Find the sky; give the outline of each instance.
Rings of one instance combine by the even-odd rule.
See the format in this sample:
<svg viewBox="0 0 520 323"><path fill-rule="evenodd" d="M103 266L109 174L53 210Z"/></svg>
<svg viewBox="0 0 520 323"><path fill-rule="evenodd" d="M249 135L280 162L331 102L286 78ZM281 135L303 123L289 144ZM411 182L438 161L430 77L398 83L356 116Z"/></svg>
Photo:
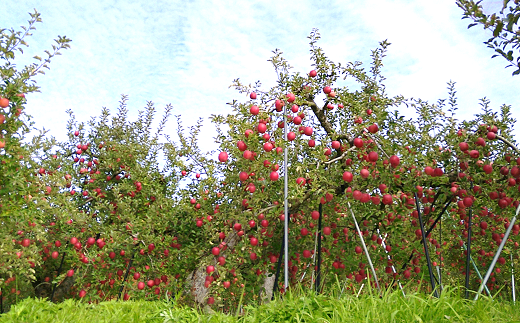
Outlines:
<svg viewBox="0 0 520 323"><path fill-rule="evenodd" d="M276 76L269 60L273 50L280 49L295 71L306 73L312 69L307 38L313 28L318 28L322 38L318 44L333 61L343 63L361 61L369 67L371 51L384 39L391 43L384 61L387 92L391 95L402 95L434 102L447 97L447 81L456 82L460 119L468 119L479 110L479 99L487 97L496 112L502 104L512 105L512 114L518 118L520 110L520 76L512 77L513 68L505 69L506 61L501 58L490 59L494 52L482 43L491 36L479 26L468 29L469 19L462 20L462 13L453 0L424 1L386 0L317 1L305 0L263 1L203 0L131 0L3 0L0 28L19 28L31 18L27 12L40 11L43 23L37 24L24 55L17 57L17 66L32 63L33 55L43 55L59 34L72 39L71 47L53 60L46 74L35 77L42 92L28 95L26 111L33 116L37 127L49 129L51 135L60 140L66 140L67 109L72 109L78 120L87 122L92 116L99 116L103 106L117 112L122 93L129 96L128 107L132 121L150 100L156 104L159 118L166 104L172 103L174 115L181 114L184 127L194 124L199 117L205 118L202 135L205 139L216 134L207 118L212 114L226 114L232 111L227 103L235 99L245 101L247 97L228 87L238 77L246 85L260 80L266 86L274 85ZM494 12L499 11L502 1L483 1L485 11ZM201 147L206 150L217 148L208 140L203 140ZM175 120L171 118L167 133L175 133ZM520 133L516 128L516 139Z"/></svg>

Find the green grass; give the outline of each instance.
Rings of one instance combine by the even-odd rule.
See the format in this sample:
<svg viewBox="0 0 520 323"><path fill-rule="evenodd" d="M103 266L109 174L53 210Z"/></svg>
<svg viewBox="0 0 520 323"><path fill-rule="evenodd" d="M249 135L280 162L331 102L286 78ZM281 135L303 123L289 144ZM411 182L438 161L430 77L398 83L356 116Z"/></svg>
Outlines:
<svg viewBox="0 0 520 323"><path fill-rule="evenodd" d="M506 322L520 322L519 305L490 299L482 296L478 301L468 301L460 297L460 290L445 290L438 299L427 295L419 294L410 294L403 298L400 291L388 292L381 297L366 294L358 296L316 295L309 291L305 292L301 290L289 293L282 299L259 306L246 306L239 315L228 315L217 312L210 313L179 305L174 302L156 301L103 302L98 304L89 304L70 300L58 304L36 299L27 299L14 306L11 311L0 316L0 322L43 322L47 323L64 322L86 322L90 323L115 322L357 322L491 322L495 323Z"/></svg>

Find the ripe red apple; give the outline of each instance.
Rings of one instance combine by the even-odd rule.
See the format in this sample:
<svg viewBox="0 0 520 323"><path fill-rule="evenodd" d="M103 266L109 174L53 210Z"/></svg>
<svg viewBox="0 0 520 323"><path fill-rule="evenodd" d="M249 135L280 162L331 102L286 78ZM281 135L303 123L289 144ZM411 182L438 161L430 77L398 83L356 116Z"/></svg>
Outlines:
<svg viewBox="0 0 520 323"><path fill-rule="evenodd" d="M327 156L329 156L333 153L332 152L330 148L326 148L324 151L324 155Z"/></svg>
<svg viewBox="0 0 520 323"><path fill-rule="evenodd" d="M145 283L143 282L139 282L137 285L137 286L139 290L143 290L145 287Z"/></svg>
<svg viewBox="0 0 520 323"><path fill-rule="evenodd" d="M250 99L254 100L258 97L257 96L255 92L251 92L253 93L250 93Z"/></svg>
<svg viewBox="0 0 520 323"><path fill-rule="evenodd" d="M373 151L369 153L368 156L369 161L374 162L376 162L378 159L378 153L374 151Z"/></svg>
<svg viewBox="0 0 520 323"><path fill-rule="evenodd" d="M287 101L290 103L294 102L295 100L295 95L293 93L289 93L285 96L287 97Z"/></svg>
<svg viewBox="0 0 520 323"><path fill-rule="evenodd" d="M5 109L6 108L9 106L9 100L6 98L0 97L0 107Z"/></svg>
<svg viewBox="0 0 520 323"><path fill-rule="evenodd" d="M350 183L351 181L352 183L353 178L353 174L351 172L345 171L343 174L343 180Z"/></svg>
<svg viewBox="0 0 520 323"><path fill-rule="evenodd" d="M399 167L397 166L400 164L400 160L398 156L394 155L392 155L389 160L390 163L393 168Z"/></svg>
<svg viewBox="0 0 520 323"><path fill-rule="evenodd" d="M223 163L228 161L228 156L227 152L220 152L218 157L219 161Z"/></svg>
<svg viewBox="0 0 520 323"><path fill-rule="evenodd" d="M323 88L323 92L326 94L327 94L331 93L332 89L328 86L327 86Z"/></svg>
<svg viewBox="0 0 520 323"><path fill-rule="evenodd" d="M86 296L86 292L83 288L82 291L81 289L78 295L80 298L84 298Z"/></svg>
<svg viewBox="0 0 520 323"><path fill-rule="evenodd" d="M216 247L213 247L211 251L214 256L218 256L220 253L220 248Z"/></svg>
<svg viewBox="0 0 520 323"><path fill-rule="evenodd" d="M341 145L339 141L332 141L331 146L334 149L339 149Z"/></svg>
<svg viewBox="0 0 520 323"><path fill-rule="evenodd" d="M237 144L238 149L241 151L245 151L247 149L247 145L242 141L238 141Z"/></svg>
<svg viewBox="0 0 520 323"><path fill-rule="evenodd" d="M313 128L311 127L305 127L304 130L304 134L308 136L311 136L313 132Z"/></svg>
<svg viewBox="0 0 520 323"><path fill-rule="evenodd" d="M361 254L362 252L362 248L360 246L356 246L355 248L355 252L358 254Z"/></svg>
<svg viewBox="0 0 520 323"><path fill-rule="evenodd" d="M475 150L471 150L469 153L470 157L475 159L479 157L479 151Z"/></svg>
<svg viewBox="0 0 520 323"><path fill-rule="evenodd" d="M74 275L74 271L75 270L72 269L68 270L67 275L68 277L72 277Z"/></svg>
<svg viewBox="0 0 520 323"><path fill-rule="evenodd" d="M378 124L373 124L368 127L369 132L373 133L373 134L377 132L379 129L377 125Z"/></svg>
<svg viewBox="0 0 520 323"><path fill-rule="evenodd" d="M287 138L289 141L293 141L296 137L296 134L293 132L288 132L287 134Z"/></svg>
<svg viewBox="0 0 520 323"><path fill-rule="evenodd" d="M0 114L0 124L3 124L4 123L6 118L5 117L3 114Z"/></svg>
<svg viewBox="0 0 520 323"><path fill-rule="evenodd" d="M487 138L490 140L494 140L496 137L496 133L491 131L487 133Z"/></svg>
<svg viewBox="0 0 520 323"><path fill-rule="evenodd" d="M492 165L488 164L487 164L483 166L483 169L486 174L491 174L493 171Z"/></svg>
<svg viewBox="0 0 520 323"><path fill-rule="evenodd" d="M363 140L360 138L355 138L353 142L355 147L359 148L363 147Z"/></svg>
<svg viewBox="0 0 520 323"><path fill-rule="evenodd" d="M278 112L281 112L284 105L284 102L280 100L276 100L275 103L275 107Z"/></svg>
<svg viewBox="0 0 520 323"><path fill-rule="evenodd" d="M460 150L462 151L466 151L470 148L469 147L468 143L464 142L460 142L459 145Z"/></svg>
<svg viewBox="0 0 520 323"><path fill-rule="evenodd" d="M24 239L23 239L21 243L21 244L23 247L27 247L29 246L31 242L30 239L26 239L28 238Z"/></svg>
<svg viewBox="0 0 520 323"><path fill-rule="evenodd" d="M246 181L248 179L249 175L247 172L241 172L240 171L239 176L240 181Z"/></svg>
<svg viewBox="0 0 520 323"><path fill-rule="evenodd" d="M308 141L308 146L311 147L315 147L315 140L311 139Z"/></svg>
<svg viewBox="0 0 520 323"><path fill-rule="evenodd" d="M384 194L386 195L383 195L383 199L382 200L383 204L388 205L392 204L393 202L392 195L388 194Z"/></svg>
<svg viewBox="0 0 520 323"><path fill-rule="evenodd" d="M316 77L317 75L317 71L316 70L312 70L309 72L309 76L312 77Z"/></svg>
<svg viewBox="0 0 520 323"><path fill-rule="evenodd" d="M329 226L323 228L323 234L326 235L330 235L331 233L331 227L327 227Z"/></svg>
<svg viewBox="0 0 520 323"><path fill-rule="evenodd" d="M278 172L274 171L273 171L270 173L270 177L271 181L276 181L279 179L279 175Z"/></svg>
<svg viewBox="0 0 520 323"><path fill-rule="evenodd" d="M484 144L486 144L484 139L480 137L476 140L475 144L479 146L483 146L482 147L486 145Z"/></svg>
<svg viewBox="0 0 520 323"><path fill-rule="evenodd" d="M264 133L267 131L267 127L266 124L262 123L259 123L257 127L257 130L258 132L263 134Z"/></svg>
<svg viewBox="0 0 520 323"><path fill-rule="evenodd" d="M136 280L140 279L141 276L139 272L135 272L137 273L134 273L133 278Z"/></svg>
<svg viewBox="0 0 520 323"><path fill-rule="evenodd" d="M370 173L367 169L362 169L360 172L361 177L365 179L369 177Z"/></svg>

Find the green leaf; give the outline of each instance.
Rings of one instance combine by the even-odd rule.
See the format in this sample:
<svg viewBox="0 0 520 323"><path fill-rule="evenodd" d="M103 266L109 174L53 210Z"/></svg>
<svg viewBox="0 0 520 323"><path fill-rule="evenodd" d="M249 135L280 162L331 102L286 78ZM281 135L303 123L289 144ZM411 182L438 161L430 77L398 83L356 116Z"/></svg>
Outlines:
<svg viewBox="0 0 520 323"><path fill-rule="evenodd" d="M467 28L469 29L469 28L473 27L479 23L471 23L473 24L469 24Z"/></svg>
<svg viewBox="0 0 520 323"><path fill-rule="evenodd" d="M497 27L496 25L494 32L493 30L493 35L494 37L498 37L503 28L503 21L501 20L500 19L497 23Z"/></svg>

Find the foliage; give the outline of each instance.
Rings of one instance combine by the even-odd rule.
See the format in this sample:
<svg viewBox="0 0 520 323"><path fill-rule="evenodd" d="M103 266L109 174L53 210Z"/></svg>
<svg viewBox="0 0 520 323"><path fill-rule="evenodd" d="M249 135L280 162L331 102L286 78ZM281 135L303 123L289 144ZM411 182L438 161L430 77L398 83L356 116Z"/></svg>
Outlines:
<svg viewBox="0 0 520 323"><path fill-rule="evenodd" d="M507 67L512 67L517 68L513 73L514 76L520 74L520 56L518 52L520 48L520 29L518 24L520 16L520 1L516 0L504 0L502 10L498 13L491 14L483 12L482 4L482 0L478 1L468 0L457 0L456 3L464 12L463 19L469 18L474 21L467 27L470 28L478 24L483 25L484 29L488 29L492 31L492 37L485 42L488 47L493 49L497 53L491 57L501 56L508 61Z"/></svg>
<svg viewBox="0 0 520 323"><path fill-rule="evenodd" d="M41 265L38 249L32 241L44 238L45 234L44 228L40 226L37 218L38 208L37 201L44 197L35 186L30 184L33 180L36 161L32 158L36 152L46 146L42 134L33 138L32 142L27 142L26 137L32 125L31 118L24 113L25 95L38 91L34 78L37 74L41 74L51 60L63 50L69 48L70 40L65 37L58 37L56 44L52 46L52 51L46 51L48 57L44 60L36 56L37 62L18 70L14 62L18 52L23 53L23 47L27 46L26 39L35 28L35 24L41 21L40 14L35 11L28 22L28 26L22 26L22 31L0 29L0 57L3 62L0 66L0 136L0 221L2 228L0 235L0 290L6 291L6 285L12 282L10 289L15 299L20 292L28 287L26 282L35 279L35 269ZM24 277L19 281L14 277L15 273L19 277ZM28 242L27 246L21 246Z"/></svg>
<svg viewBox="0 0 520 323"><path fill-rule="evenodd" d="M512 303L493 301L487 297L475 302L468 302L461 298L458 291L450 289L444 292L439 299L416 293L403 297L399 291L386 292L382 298L364 293L358 296L352 295L316 295L311 292L300 290L290 292L282 299L278 298L271 303L259 306L248 306L237 316L213 312L209 313L176 304L176 302L156 301L103 302L96 304L88 304L82 301L70 300L56 304L37 299L26 299L14 306L10 312L0 316L2 322L88 322L237 322L381 322L512 322L520 319L518 312Z"/></svg>
<svg viewBox="0 0 520 323"><path fill-rule="evenodd" d="M47 297L54 301L76 298L95 303L113 299L152 300L179 294L183 304L202 306L229 313L269 300L274 288L285 293L284 283L272 281L281 261L284 219L289 216L289 287L315 288L318 254L321 254L321 291L329 291L341 283L346 294L357 294L363 287L371 292L404 286L402 293L431 292L424 246L429 247L436 279L445 285L461 285L465 274L465 245L471 233L471 256L480 272L487 268L520 201L520 151L511 133L515 122L508 105L495 112L485 98L480 103L482 111L471 120L458 121L455 82L448 83L448 98L434 104L418 99L387 95L382 63L390 44L384 40L372 53L372 62L368 68L359 62L343 64L331 61L318 45L320 34L314 29L309 36L312 72L295 72L280 50L275 50L270 60L277 74L277 85L266 89L258 82L248 86L237 78L231 86L250 99L231 102L231 114L211 116L217 130L218 162L214 152L203 153L198 146L201 122L185 131L178 116L176 139L164 134L172 108L169 104L155 129L156 106L150 101L134 122L128 119L127 96L123 96L118 110L113 116L107 108L88 122L77 120L71 110L66 130L69 138L63 143L37 135L30 144L23 144L28 126L16 116L25 103L21 90L29 92L37 88L9 88L9 80L0 93L11 100L5 123L0 124L6 145L1 151L0 190L3 247L0 262L0 289L12 292L1 296L5 307L17 302L18 295ZM509 298L510 266L517 266L520 226L515 225L487 288ZM5 60L12 59L12 41L3 42ZM472 269L469 289L476 290L481 282ZM433 230L423 242L420 220ZM358 84L355 90L342 85L347 78ZM288 198L284 196L284 174L288 174ZM58 49L69 47L67 38L60 38ZM374 266L373 270L362 247L366 244ZM283 167L285 150L288 154L287 167ZM319 217L324 228L318 233ZM198 315L192 310L185 315Z"/></svg>

